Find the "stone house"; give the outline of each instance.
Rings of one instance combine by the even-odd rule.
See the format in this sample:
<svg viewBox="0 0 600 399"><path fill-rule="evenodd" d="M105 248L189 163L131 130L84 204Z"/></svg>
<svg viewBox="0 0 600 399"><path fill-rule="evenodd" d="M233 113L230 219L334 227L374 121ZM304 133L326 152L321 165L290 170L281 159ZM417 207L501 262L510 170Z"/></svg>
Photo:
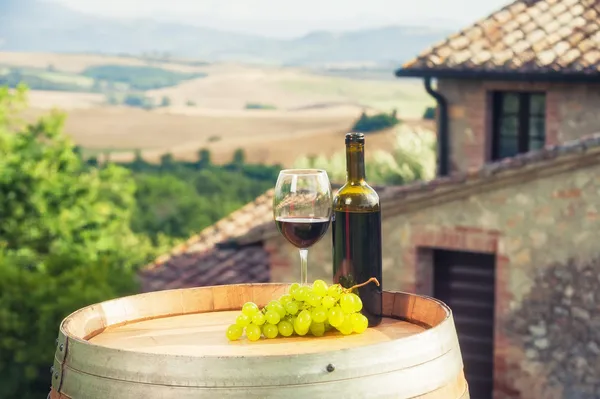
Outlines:
<svg viewBox="0 0 600 399"><path fill-rule="evenodd" d="M439 177L431 181L401 186L377 187L383 210L384 265L383 286L385 290L401 290L439 297L453 309L472 399L579 399L600 397L600 249L596 240L600 235L600 133L600 113L594 112L600 104L600 6L593 0L520 0L504 8L428 50L396 71L397 76L423 77L427 89L438 102ZM268 192L194 237L140 272L145 291L205 285L299 280L299 253L278 234L272 216L273 191ZM331 279L331 239L330 234L309 250L309 279Z"/></svg>

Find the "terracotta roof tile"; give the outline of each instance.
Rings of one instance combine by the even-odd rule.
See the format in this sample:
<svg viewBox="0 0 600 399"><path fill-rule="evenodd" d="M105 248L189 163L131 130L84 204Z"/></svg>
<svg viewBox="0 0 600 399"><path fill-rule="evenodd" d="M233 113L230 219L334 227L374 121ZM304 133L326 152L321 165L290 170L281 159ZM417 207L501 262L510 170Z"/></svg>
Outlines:
<svg viewBox="0 0 600 399"><path fill-rule="evenodd" d="M151 269L142 270L139 275L142 282L142 288L143 292L172 289L242 283L257 283L270 281L269 254L259 245L224 249L215 247L204 253L190 253L173 256L165 263Z"/></svg>
<svg viewBox="0 0 600 399"><path fill-rule="evenodd" d="M504 73L524 72L598 75L600 78L600 60L594 56L586 56L587 51L596 51L600 46L600 25L598 20L600 13L600 3L596 0L518 0L431 47L409 62L396 72L398 76L418 76L425 73L463 72Z"/></svg>

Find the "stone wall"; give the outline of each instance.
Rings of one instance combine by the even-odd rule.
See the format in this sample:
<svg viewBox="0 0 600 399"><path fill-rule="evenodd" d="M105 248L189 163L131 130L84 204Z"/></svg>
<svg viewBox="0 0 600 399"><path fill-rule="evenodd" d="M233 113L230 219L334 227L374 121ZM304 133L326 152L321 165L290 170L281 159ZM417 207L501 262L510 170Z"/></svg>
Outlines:
<svg viewBox="0 0 600 399"><path fill-rule="evenodd" d="M575 399L593 397L584 395L594 389L600 389L600 369L596 372L595 351L600 351L600 341L594 328L600 321L600 294L590 294L596 286L577 276L579 269L597 284L600 277L598 267L600 227L600 165L481 193L458 201L441 203L409 213L383 218L384 260L383 287L387 290L403 290L431 295L432 275L430 248L437 248L490 253L496 256L495 354L494 361L496 399ZM272 253L274 281L297 281L299 277L299 258L296 250L277 236L266 245ZM329 235L309 251L309 280L320 278L331 279L331 239ZM559 332L555 331L557 325L565 327ZM579 344L572 347L575 338ZM547 359L553 356L554 363Z"/></svg>
<svg viewBox="0 0 600 399"><path fill-rule="evenodd" d="M516 385L526 384L537 378L540 382L544 381L545 385L534 391L537 397L580 399L592 399L600 397L600 314L598 310L600 290L600 256L590 261L583 262L572 259L564 263L554 263L536 276L529 293L524 297L519 308L512 312L505 326L508 337L520 346L519 361L526 366L514 375ZM554 380L555 384L547 383Z"/></svg>
<svg viewBox="0 0 600 399"><path fill-rule="evenodd" d="M596 112L600 105L600 85L584 84L511 82L439 80L439 90L447 99L449 106L449 122L452 170L463 170L481 166L491 158L491 92L498 90L529 91L546 91L546 144L554 144L574 139L600 131L600 113Z"/></svg>

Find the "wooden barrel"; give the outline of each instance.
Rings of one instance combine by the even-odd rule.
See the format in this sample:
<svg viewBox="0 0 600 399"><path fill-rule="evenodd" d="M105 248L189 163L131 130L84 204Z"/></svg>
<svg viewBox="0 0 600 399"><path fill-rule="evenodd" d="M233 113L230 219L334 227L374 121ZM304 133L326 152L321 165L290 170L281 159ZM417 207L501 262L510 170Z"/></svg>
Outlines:
<svg viewBox="0 0 600 399"><path fill-rule="evenodd" d="M384 318L382 324L363 333L344 336L333 330L322 337L296 336L251 342L244 338L230 343L225 336L227 326L233 323L243 304L250 300L262 306L285 293L289 286L284 284L251 284L207 287L154 292L116 299L87 307L74 312L61 323L53 368L51 398L93 399L142 398L212 398L320 398L379 398L464 399L469 398L457 336L451 311L446 305L434 299L400 292L384 292L383 303Z"/></svg>

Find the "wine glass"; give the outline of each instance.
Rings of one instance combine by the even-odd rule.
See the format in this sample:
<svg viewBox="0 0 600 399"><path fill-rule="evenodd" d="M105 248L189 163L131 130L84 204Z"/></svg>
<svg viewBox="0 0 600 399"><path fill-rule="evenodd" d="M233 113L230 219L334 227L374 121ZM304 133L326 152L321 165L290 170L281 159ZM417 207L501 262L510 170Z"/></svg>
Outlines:
<svg viewBox="0 0 600 399"><path fill-rule="evenodd" d="M307 264L308 248L318 242L326 233L330 223L332 208L332 200L331 185L326 171L318 169L288 169L280 171L276 184L273 205L274 218L276 225L280 233L293 245L299 249L301 264L300 285L307 285Z"/></svg>

